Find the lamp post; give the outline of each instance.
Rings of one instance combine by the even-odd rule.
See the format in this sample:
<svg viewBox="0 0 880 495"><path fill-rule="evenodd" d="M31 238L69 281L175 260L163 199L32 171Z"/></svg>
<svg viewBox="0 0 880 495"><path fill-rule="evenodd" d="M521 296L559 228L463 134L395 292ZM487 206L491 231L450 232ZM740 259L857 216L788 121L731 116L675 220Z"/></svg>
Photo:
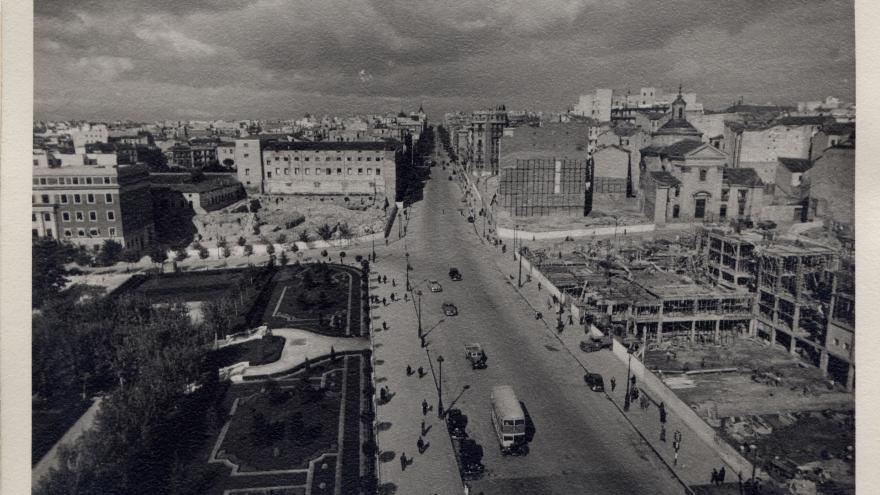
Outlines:
<svg viewBox="0 0 880 495"><path fill-rule="evenodd" d="M755 493L756 464L757 456L757 445L751 443L750 448L752 452L752 461L753 467L752 465L751 483L750 492Z"/></svg>
<svg viewBox="0 0 880 495"><path fill-rule="evenodd" d="M441 354L437 357L437 361L439 365L438 398L438 418L443 418L444 413L443 409L442 394L442 366L444 359Z"/></svg>
<svg viewBox="0 0 880 495"><path fill-rule="evenodd" d="M516 223L514 226L513 248L513 252L514 260L516 260L516 256L517 234L518 225Z"/></svg>
<svg viewBox="0 0 880 495"><path fill-rule="evenodd" d="M375 239L376 238L372 237L372 260L375 264L376 257L375 246Z"/></svg>
<svg viewBox="0 0 880 495"><path fill-rule="evenodd" d="M520 241L520 245L519 260L518 283L518 287L522 287L522 255L523 257L521 243Z"/></svg>
<svg viewBox="0 0 880 495"><path fill-rule="evenodd" d="M418 298L417 307L418 331L418 335L421 342L423 348L424 346L424 336L422 332L421 304L422 290L417 290L416 294Z"/></svg>
<svg viewBox="0 0 880 495"><path fill-rule="evenodd" d="M406 290L410 292L411 288L409 278L410 265L409 262L409 253L405 251L406 263L405 271L406 273Z"/></svg>
<svg viewBox="0 0 880 495"><path fill-rule="evenodd" d="M626 383L626 392L624 404L623 409L624 411L628 411L630 407L630 383L631 361L632 355L630 351L628 358L627 378Z"/></svg>

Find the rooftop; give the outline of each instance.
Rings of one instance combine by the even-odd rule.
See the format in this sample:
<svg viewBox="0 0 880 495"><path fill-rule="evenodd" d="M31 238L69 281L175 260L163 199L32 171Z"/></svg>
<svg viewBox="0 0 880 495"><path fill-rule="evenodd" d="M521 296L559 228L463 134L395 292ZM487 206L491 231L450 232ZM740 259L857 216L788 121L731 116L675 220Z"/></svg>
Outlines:
<svg viewBox="0 0 880 495"><path fill-rule="evenodd" d="M656 182L661 185L669 187L673 187L679 185L681 182L675 177L671 173L664 171L651 171L650 174L651 178Z"/></svg>
<svg viewBox="0 0 880 495"><path fill-rule="evenodd" d="M684 118L679 119L671 119L664 124L654 133L655 135L672 134L676 134L700 136L703 134L698 130Z"/></svg>
<svg viewBox="0 0 880 495"><path fill-rule="evenodd" d="M266 144L265 149L270 151L291 150L326 151L360 150L375 151L395 151L398 147L398 143L391 141L350 141L346 142L332 141L323 141L319 142L274 142Z"/></svg>
<svg viewBox="0 0 880 495"><path fill-rule="evenodd" d="M803 173L812 168L813 164L809 159L779 157L778 160L779 164L786 168L788 170L793 173Z"/></svg>
<svg viewBox="0 0 880 495"><path fill-rule="evenodd" d="M723 181L731 185L751 187L762 187L764 184L755 170L751 168L731 168L727 167L723 169Z"/></svg>

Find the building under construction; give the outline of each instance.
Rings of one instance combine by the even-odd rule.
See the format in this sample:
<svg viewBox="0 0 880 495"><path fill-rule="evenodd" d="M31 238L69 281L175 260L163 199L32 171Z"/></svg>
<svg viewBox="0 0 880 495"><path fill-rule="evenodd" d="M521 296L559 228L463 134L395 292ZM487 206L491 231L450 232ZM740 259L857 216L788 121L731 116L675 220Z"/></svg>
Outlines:
<svg viewBox="0 0 880 495"><path fill-rule="evenodd" d="M852 389L854 382L854 266L850 259L834 249L802 240L770 239L755 233L736 233L718 228L705 230L707 261L707 272L722 287L743 287L754 293L756 301L752 334L769 343L778 345L824 371L832 378Z"/></svg>
<svg viewBox="0 0 880 495"><path fill-rule="evenodd" d="M527 159L516 161L515 166L502 168L498 191L499 205L515 216L546 216L550 215L587 216L592 209L592 192L589 185L592 174L591 161L584 159Z"/></svg>

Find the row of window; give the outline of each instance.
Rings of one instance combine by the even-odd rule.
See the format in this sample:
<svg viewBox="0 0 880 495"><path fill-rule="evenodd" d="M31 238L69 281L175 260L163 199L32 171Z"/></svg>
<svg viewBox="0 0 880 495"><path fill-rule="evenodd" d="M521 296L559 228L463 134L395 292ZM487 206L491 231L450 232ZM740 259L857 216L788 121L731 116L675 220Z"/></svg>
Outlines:
<svg viewBox="0 0 880 495"><path fill-rule="evenodd" d="M71 229L64 229L64 238L81 237L102 237L102 229L96 228L89 228L87 233L86 229L82 228L78 228L76 231L76 236L74 236L74 231ZM117 231L115 227L111 227L107 229L107 237L117 237Z"/></svg>
<svg viewBox="0 0 880 495"><path fill-rule="evenodd" d="M333 175L332 167L323 169L319 168L314 168L314 175ZM290 168L275 168L275 176L290 175ZM364 170L366 170L366 175L373 175L373 168L357 168L357 175L364 175ZM303 168L303 175L311 175L311 168ZM293 175L300 175L300 168L293 168ZM336 175L343 175L343 168L336 168ZM347 168L347 175L353 175L354 173L352 168ZM375 175L381 175L381 169L377 168L375 171ZM267 171L267 178L272 178L272 171ZM246 176L248 170L246 168Z"/></svg>
<svg viewBox="0 0 880 495"><path fill-rule="evenodd" d="M85 212L77 211L72 213L70 212L61 212L62 221L67 222L73 221L72 218L77 222L85 222ZM98 222L98 213L93 210L87 212L89 221L94 222ZM116 221L115 211L110 210L106 212L106 220L111 221ZM51 221L51 215L45 212L43 215L44 220L48 222ZM36 222L36 215L32 215L32 220Z"/></svg>
<svg viewBox="0 0 880 495"><path fill-rule="evenodd" d="M112 177L103 177L70 177L50 178L42 177L33 179L33 185L56 185L60 184L79 185L83 184L87 185L108 184L112 184Z"/></svg>
<svg viewBox="0 0 880 495"><path fill-rule="evenodd" d="M288 156L278 157L280 156L275 156L274 159L276 161L290 161ZM334 161L332 157L328 156L324 157L324 161ZM300 156L294 156L292 161L300 161ZM372 161L374 157L369 156L365 157L366 161ZM335 161L342 161L342 156L336 156ZM321 161L321 156L316 156L314 161ZM352 156L347 156L345 161L352 161ZM356 161L363 161L364 157L358 156ZM310 157L307 156L303 158L303 161L310 161ZM381 161L383 157L377 156L375 161ZM267 158L266 163L271 165L271 159Z"/></svg>
<svg viewBox="0 0 880 495"><path fill-rule="evenodd" d="M97 204L96 198L101 196L90 193L86 194L59 194L59 200L61 204L68 204L72 202L74 204L82 204L84 199L86 204ZM104 196L104 204L114 204L114 195L110 193L106 193ZM52 196L48 194L42 194L40 198L42 204L50 204L52 200ZM32 194L32 203L36 203L34 196Z"/></svg>

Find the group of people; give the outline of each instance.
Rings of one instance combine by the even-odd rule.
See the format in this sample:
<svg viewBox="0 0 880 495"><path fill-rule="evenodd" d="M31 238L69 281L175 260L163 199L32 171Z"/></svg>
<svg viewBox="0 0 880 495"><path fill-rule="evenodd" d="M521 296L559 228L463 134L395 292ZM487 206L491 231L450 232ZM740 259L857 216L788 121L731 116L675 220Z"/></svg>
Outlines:
<svg viewBox="0 0 880 495"><path fill-rule="evenodd" d="M711 479L711 483L716 486L719 486L724 483L725 478L726 474L725 466L722 466L720 470L714 469L712 470Z"/></svg>

